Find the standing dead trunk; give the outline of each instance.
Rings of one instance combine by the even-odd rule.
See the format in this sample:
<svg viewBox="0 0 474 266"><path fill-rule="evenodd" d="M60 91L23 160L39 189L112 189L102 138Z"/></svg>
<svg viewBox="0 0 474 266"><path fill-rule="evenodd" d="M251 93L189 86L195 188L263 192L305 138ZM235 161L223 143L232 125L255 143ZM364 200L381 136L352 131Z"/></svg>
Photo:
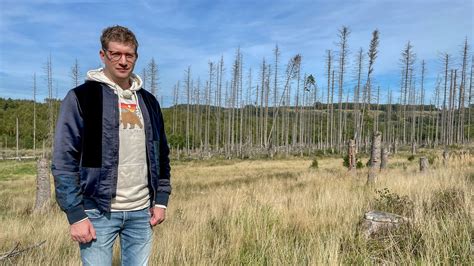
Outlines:
<svg viewBox="0 0 474 266"><path fill-rule="evenodd" d="M380 157L381 151L380 153L381 141L381 133L377 131L377 132L374 133L371 146L371 154L367 184L372 184L376 182L377 175L377 171L379 171L380 165Z"/></svg>
<svg viewBox="0 0 474 266"><path fill-rule="evenodd" d="M446 166L448 162L449 158L449 154L447 150L444 150L442 155L443 157L443 165Z"/></svg>
<svg viewBox="0 0 474 266"><path fill-rule="evenodd" d="M416 143L414 140L412 143L411 150L411 154L414 155L416 154Z"/></svg>
<svg viewBox="0 0 474 266"><path fill-rule="evenodd" d="M427 171L428 169L429 163L427 158L425 157L421 157L420 160L420 171L423 172Z"/></svg>
<svg viewBox="0 0 474 266"><path fill-rule="evenodd" d="M355 143L353 139L350 139L348 143L348 161L349 163L348 170L351 171L355 170L356 166L356 158Z"/></svg>
<svg viewBox="0 0 474 266"><path fill-rule="evenodd" d="M388 164L388 158L389 152L387 148L383 147L382 146L381 153L381 160L380 169L383 170L381 169L386 169Z"/></svg>
<svg viewBox="0 0 474 266"><path fill-rule="evenodd" d="M51 194L48 161L46 158L40 158L37 162L37 167L36 190L36 199L34 209L34 213L41 213L47 210L48 203L50 199Z"/></svg>

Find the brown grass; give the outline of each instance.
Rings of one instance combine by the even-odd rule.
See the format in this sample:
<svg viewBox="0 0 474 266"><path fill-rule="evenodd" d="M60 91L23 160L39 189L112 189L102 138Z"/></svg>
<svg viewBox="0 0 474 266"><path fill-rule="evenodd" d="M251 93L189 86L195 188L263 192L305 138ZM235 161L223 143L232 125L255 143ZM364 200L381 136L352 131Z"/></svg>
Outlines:
<svg viewBox="0 0 474 266"><path fill-rule="evenodd" d="M151 265L270 264L282 265L293 264L361 264L374 263L397 264L468 264L473 262L472 240L474 233L472 221L473 208L474 158L469 156L452 159L447 167L443 167L438 158L428 173L418 173L418 161L408 162L408 155L390 159L391 167L380 174L379 179L374 187L365 186L367 171L365 167L352 176L342 167L342 159L318 159L319 169L310 168L312 159L236 161L194 161L173 165L173 191L165 223L154 229L154 245ZM18 242L25 247L43 240L48 240L42 247L26 252L6 263L25 265L80 265L78 246L69 239L66 219L55 203L51 202L51 210L47 215L33 216L31 212L35 197L35 181L31 174L13 178L0 177L0 254L8 251ZM370 210L379 195L374 190L388 188L393 195L407 196L414 206L411 230L400 235L394 234L390 239L366 241L357 235L357 224L365 212ZM1 163L0 168L7 167L6 163ZM456 207L443 209L443 205Z"/></svg>

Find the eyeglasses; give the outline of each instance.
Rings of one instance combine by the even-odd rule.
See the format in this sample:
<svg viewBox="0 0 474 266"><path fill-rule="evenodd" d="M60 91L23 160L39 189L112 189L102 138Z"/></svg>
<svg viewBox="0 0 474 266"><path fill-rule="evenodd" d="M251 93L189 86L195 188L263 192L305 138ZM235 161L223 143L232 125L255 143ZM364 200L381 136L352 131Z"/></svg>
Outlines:
<svg viewBox="0 0 474 266"><path fill-rule="evenodd" d="M103 48L104 51L107 56L108 59L112 62L117 62L123 57L121 56L125 56L126 61L130 63L134 63L137 58L137 54L133 53L134 54L128 53L124 53L113 51L108 50L105 48ZM108 53L110 55L107 55L107 51Z"/></svg>

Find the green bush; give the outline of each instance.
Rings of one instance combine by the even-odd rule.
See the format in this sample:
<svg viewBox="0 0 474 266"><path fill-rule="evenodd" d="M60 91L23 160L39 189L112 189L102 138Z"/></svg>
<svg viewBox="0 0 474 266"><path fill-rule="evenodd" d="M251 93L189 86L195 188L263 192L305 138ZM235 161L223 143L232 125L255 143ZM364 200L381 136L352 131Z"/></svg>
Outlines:
<svg viewBox="0 0 474 266"><path fill-rule="evenodd" d="M347 155L343 157L343 166L347 168L349 167L349 156ZM356 157L356 169L360 169L364 167L363 163L361 162L359 158Z"/></svg>
<svg viewBox="0 0 474 266"><path fill-rule="evenodd" d="M414 160L415 158L415 156L414 155L410 155L407 159L409 160L407 161L411 161L410 162Z"/></svg>
<svg viewBox="0 0 474 266"><path fill-rule="evenodd" d="M412 217L414 213L414 203L406 196L401 196L395 193L390 192L389 188L385 188L380 190L374 190L378 196L375 200L372 207L377 210L387 212L393 213L405 216Z"/></svg>
<svg viewBox="0 0 474 266"><path fill-rule="evenodd" d="M311 168L315 168L315 169L319 168L319 166L317 158L314 158L310 167Z"/></svg>
<svg viewBox="0 0 474 266"><path fill-rule="evenodd" d="M349 168L349 155L347 155L343 157L343 166L347 168L348 166Z"/></svg>

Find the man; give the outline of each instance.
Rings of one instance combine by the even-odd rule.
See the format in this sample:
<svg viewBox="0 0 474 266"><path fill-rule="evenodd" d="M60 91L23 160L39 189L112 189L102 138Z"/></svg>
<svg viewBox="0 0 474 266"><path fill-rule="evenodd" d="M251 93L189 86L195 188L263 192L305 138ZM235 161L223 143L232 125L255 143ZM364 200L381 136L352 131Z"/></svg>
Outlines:
<svg viewBox="0 0 474 266"><path fill-rule="evenodd" d="M116 236L120 236L122 265L143 265L147 264L152 244L152 227L164 221L166 208L171 191L170 180L169 150L165 134L163 120L159 104L153 95L141 88L142 80L133 71L138 55L138 43L133 32L121 25L105 28L100 39L101 43L100 57L104 65L101 69L88 71L85 83L69 91L62 103L56 129L52 167L55 183L57 200L62 210L66 213L70 226L70 235L73 240L79 242L83 265L112 265L112 249Z"/></svg>

